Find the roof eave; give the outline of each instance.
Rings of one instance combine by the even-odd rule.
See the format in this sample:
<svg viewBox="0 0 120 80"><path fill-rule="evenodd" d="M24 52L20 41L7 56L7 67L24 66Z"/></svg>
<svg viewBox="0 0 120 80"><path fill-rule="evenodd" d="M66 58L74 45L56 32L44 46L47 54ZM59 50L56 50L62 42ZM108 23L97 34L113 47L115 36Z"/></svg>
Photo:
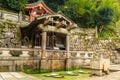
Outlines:
<svg viewBox="0 0 120 80"><path fill-rule="evenodd" d="M43 0L38 0L38 1L33 3L27 4L26 3L26 8L28 8L32 6L36 6L37 4L37 7L39 3L41 3L52 13L54 13L54 11L53 11L45 4Z"/></svg>

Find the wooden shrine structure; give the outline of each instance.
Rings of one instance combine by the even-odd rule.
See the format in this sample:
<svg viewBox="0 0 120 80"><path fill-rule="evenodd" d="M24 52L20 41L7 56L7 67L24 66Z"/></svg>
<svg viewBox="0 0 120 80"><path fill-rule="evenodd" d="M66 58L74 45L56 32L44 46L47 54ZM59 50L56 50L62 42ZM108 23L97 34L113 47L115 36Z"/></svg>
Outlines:
<svg viewBox="0 0 120 80"><path fill-rule="evenodd" d="M66 17L65 16L64 14L60 12L56 13L55 13L47 7L43 1L42 0L38 0L40 1L31 4L27 4L26 9L27 12L29 12L30 20L31 21L32 21L28 26L22 27L21 26L22 45L24 46L28 46L29 44L33 45L30 47L34 48L38 48L42 50L42 53L45 58L46 50L46 49L49 50L67 50L69 53L69 39L70 31L78 26L72 21ZM36 12L36 15L33 15L32 12L33 10L35 14ZM33 19L34 18L36 19Z"/></svg>

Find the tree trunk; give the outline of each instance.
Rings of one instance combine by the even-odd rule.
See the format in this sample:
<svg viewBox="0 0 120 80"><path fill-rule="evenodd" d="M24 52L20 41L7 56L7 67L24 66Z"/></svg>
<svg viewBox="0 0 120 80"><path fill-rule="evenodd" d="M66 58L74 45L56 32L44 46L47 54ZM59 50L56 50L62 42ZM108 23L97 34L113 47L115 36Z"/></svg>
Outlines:
<svg viewBox="0 0 120 80"><path fill-rule="evenodd" d="M103 25L98 28L98 33L101 33L103 29Z"/></svg>

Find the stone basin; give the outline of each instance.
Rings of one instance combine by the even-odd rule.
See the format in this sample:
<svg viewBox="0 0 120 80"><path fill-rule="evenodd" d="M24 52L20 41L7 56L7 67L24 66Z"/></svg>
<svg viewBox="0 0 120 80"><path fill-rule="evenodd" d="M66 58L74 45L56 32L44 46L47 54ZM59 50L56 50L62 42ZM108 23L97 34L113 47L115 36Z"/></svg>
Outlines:
<svg viewBox="0 0 120 80"><path fill-rule="evenodd" d="M66 72L66 74L75 74L72 72Z"/></svg>
<svg viewBox="0 0 120 80"><path fill-rule="evenodd" d="M71 71L64 73L67 75L73 76L77 76L78 74L74 72L69 72Z"/></svg>
<svg viewBox="0 0 120 80"><path fill-rule="evenodd" d="M86 74L90 73L90 72L82 70L80 70L77 72Z"/></svg>
<svg viewBox="0 0 120 80"><path fill-rule="evenodd" d="M56 76L60 74L52 73L51 76Z"/></svg>
<svg viewBox="0 0 120 80"><path fill-rule="evenodd" d="M59 78L63 78L64 76L59 74L53 73L48 75L43 75L46 77L50 77Z"/></svg>

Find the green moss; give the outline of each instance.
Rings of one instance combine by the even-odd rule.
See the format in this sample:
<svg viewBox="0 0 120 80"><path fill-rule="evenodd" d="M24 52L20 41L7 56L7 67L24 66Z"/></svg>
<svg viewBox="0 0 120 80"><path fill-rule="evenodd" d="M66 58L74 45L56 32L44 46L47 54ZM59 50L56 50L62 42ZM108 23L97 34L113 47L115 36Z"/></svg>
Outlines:
<svg viewBox="0 0 120 80"><path fill-rule="evenodd" d="M0 56L2 54L1 50L0 52Z"/></svg>
<svg viewBox="0 0 120 80"><path fill-rule="evenodd" d="M24 68L24 71L22 72L29 74L33 74L46 73L50 73L52 71L50 70L45 70L33 69L28 69L28 67Z"/></svg>
<svg viewBox="0 0 120 80"><path fill-rule="evenodd" d="M84 78L88 78L90 74L82 74L80 73L76 76L62 75L65 77L61 78L50 77L46 77L43 75L50 75L52 73L46 73L42 74L29 74L40 79L45 80L78 80L82 78L83 79ZM53 73L60 74L64 74L66 72L64 71L60 72L55 72Z"/></svg>
<svg viewBox="0 0 120 80"><path fill-rule="evenodd" d="M0 7L0 10L6 12L10 13L14 13L14 14L19 12L12 10L6 8Z"/></svg>
<svg viewBox="0 0 120 80"><path fill-rule="evenodd" d="M40 70L39 69L35 69L29 70L30 69L25 69L24 72L28 74L39 74L40 72Z"/></svg>
<svg viewBox="0 0 120 80"><path fill-rule="evenodd" d="M57 69L56 72L63 71L66 69L62 68L61 69Z"/></svg>
<svg viewBox="0 0 120 80"><path fill-rule="evenodd" d="M115 37L116 35L110 31L107 31L103 30L102 32L97 35L101 38L104 38Z"/></svg>
<svg viewBox="0 0 120 80"><path fill-rule="evenodd" d="M81 68L79 67L74 67L70 68L66 68L66 71L78 70Z"/></svg>
<svg viewBox="0 0 120 80"><path fill-rule="evenodd" d="M50 70L40 70L40 73L50 73L52 71Z"/></svg>

